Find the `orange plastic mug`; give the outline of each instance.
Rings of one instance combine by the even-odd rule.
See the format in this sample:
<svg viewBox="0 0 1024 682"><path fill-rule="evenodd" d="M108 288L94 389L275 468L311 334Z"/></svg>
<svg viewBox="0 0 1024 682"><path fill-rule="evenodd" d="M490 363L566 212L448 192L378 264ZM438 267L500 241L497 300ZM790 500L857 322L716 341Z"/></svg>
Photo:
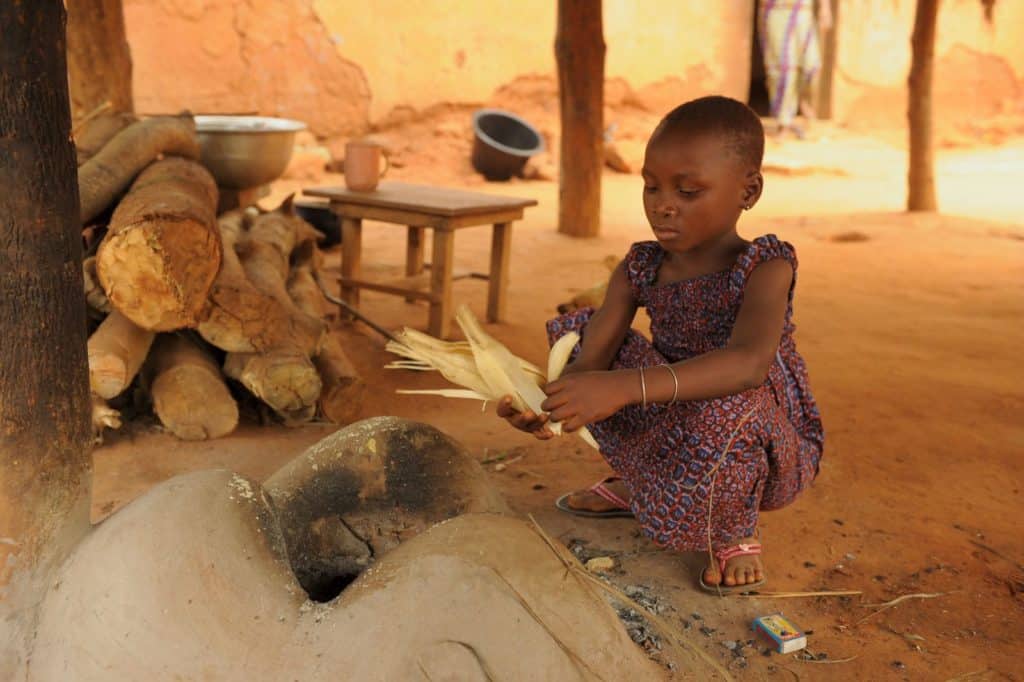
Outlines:
<svg viewBox="0 0 1024 682"><path fill-rule="evenodd" d="M344 168L345 184L351 191L367 192L375 190L378 185L380 178L384 177L390 166L389 159L379 144L368 141L353 141L346 144L345 151ZM382 155L385 162L383 170L380 169Z"/></svg>

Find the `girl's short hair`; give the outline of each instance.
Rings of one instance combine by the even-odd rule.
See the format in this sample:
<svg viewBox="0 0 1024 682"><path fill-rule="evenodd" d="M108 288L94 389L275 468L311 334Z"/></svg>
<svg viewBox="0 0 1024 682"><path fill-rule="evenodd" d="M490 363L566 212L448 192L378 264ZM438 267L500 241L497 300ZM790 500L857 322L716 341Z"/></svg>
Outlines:
<svg viewBox="0 0 1024 682"><path fill-rule="evenodd" d="M715 95L703 97L689 101L675 108L664 117L652 135L651 140L666 134L715 134L721 136L729 149L743 162L759 169L763 159L765 139L764 130L759 117L748 105L728 97Z"/></svg>

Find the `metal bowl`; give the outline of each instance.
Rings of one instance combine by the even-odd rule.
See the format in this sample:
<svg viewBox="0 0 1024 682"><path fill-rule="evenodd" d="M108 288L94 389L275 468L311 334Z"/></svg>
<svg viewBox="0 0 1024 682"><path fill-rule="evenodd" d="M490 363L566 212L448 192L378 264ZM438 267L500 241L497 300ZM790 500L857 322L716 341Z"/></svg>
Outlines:
<svg viewBox="0 0 1024 682"><path fill-rule="evenodd" d="M261 186L278 178L285 170L292 156L295 134L306 128L306 124L294 120L254 116L196 115L195 120L203 164L212 174L220 187L239 190Z"/></svg>

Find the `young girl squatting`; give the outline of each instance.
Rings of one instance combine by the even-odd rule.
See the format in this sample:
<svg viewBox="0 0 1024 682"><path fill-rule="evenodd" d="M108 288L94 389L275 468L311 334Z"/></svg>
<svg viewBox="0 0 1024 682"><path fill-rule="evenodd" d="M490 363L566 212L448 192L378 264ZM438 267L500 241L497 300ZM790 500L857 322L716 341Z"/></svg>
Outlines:
<svg viewBox="0 0 1024 682"><path fill-rule="evenodd" d="M664 117L647 144L643 169L643 206L656 240L635 243L612 275L602 307L569 313L547 323L550 342L573 329L583 337L562 377L546 387L545 414L518 413L506 397L497 412L514 426L543 439L551 437L547 421L560 421L567 432L588 426L607 462L621 479L615 488L654 543L680 551L711 551L713 558L699 580L705 589L751 589L765 582L757 531L758 513L786 506L816 478L824 444L820 416L809 387L806 367L793 341L792 304L798 262L793 247L770 234L747 242L736 231L741 214L755 205L762 192L763 127L755 113L739 101L713 95L685 103ZM652 342L630 328L638 307L650 314ZM576 495L575 505L583 507L588 501Z"/></svg>

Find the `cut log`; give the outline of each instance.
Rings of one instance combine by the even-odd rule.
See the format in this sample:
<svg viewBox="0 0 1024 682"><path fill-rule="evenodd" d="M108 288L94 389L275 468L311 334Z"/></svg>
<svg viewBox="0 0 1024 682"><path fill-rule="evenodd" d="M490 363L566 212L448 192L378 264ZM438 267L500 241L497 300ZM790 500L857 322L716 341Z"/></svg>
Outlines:
<svg viewBox="0 0 1024 682"><path fill-rule="evenodd" d="M103 398L93 393L91 396L91 414L92 434L95 442L100 442L102 438L102 432L106 429L120 429L122 425L121 416L120 412L109 406Z"/></svg>
<svg viewBox="0 0 1024 682"><path fill-rule="evenodd" d="M362 403L366 390L366 384L351 363L337 338L328 332L320 353L313 360L323 385L318 402L318 411L321 416L331 422L344 425L354 422L360 416ZM288 291L298 307L309 315L322 316L326 304L309 264L303 264L294 268L289 279Z"/></svg>
<svg viewBox="0 0 1024 682"><path fill-rule="evenodd" d="M89 307L94 311L105 315L113 311L113 307L99 283L96 271L95 257L88 257L83 262L83 276L86 301Z"/></svg>
<svg viewBox="0 0 1024 682"><path fill-rule="evenodd" d="M115 310L108 315L88 340L88 358L90 385L92 392L104 399L111 399L122 393L131 383L144 361L152 344L155 333L139 327Z"/></svg>
<svg viewBox="0 0 1024 682"><path fill-rule="evenodd" d="M290 200L274 211L258 215L236 247L246 276L258 291L273 298L287 313L286 337L277 345L263 353L228 353L224 365L225 373L245 385L251 392L277 412L289 426L313 419L322 387L322 382L310 358L320 354L327 327L320 317L307 314L298 308L289 296L286 285L292 251L297 243L302 243L307 233L305 222L291 214Z"/></svg>
<svg viewBox="0 0 1024 682"><path fill-rule="evenodd" d="M309 357L314 357L319 353L326 331L326 325L321 317L305 313L295 305L288 293L286 284L289 274L289 264L292 251L297 243L301 243L304 221L286 214L279 209L256 217L244 239L236 246L246 276L258 291L273 298L287 311L289 324L287 336Z"/></svg>
<svg viewBox="0 0 1024 682"><path fill-rule="evenodd" d="M80 167L92 158L120 132L137 121L134 115L129 113L108 111L84 122L78 130L74 132L74 138L76 149L78 166Z"/></svg>
<svg viewBox="0 0 1024 682"><path fill-rule="evenodd" d="M81 221L83 225L112 205L120 194L129 186L139 173L161 155L174 155L198 160L200 153L194 121L190 115L166 117L154 117L132 124L120 132L96 154L78 169ZM214 209L217 202L214 195Z"/></svg>
<svg viewBox="0 0 1024 682"><path fill-rule="evenodd" d="M258 398L268 405L290 425L308 421L315 416L317 402L323 385L315 367L307 355L297 349L275 349L265 353L228 353L223 368L225 374L241 383Z"/></svg>
<svg viewBox="0 0 1024 682"><path fill-rule="evenodd" d="M222 241L222 264L209 295L209 315L199 323L197 329L206 341L228 352L262 352L279 345L288 345L288 335L291 325L287 312L276 299L257 290L247 277L235 250L235 246L242 232L244 213L239 210L221 216L218 223Z"/></svg>
<svg viewBox="0 0 1024 682"><path fill-rule="evenodd" d="M98 250L96 260L99 279L112 305L139 326L154 331L166 331L196 326L206 311L206 300L221 264L221 241L216 227L215 212L217 192L214 180L206 169L194 161L173 157L153 163L134 182L130 191L114 212L108 231Z"/></svg>
<svg viewBox="0 0 1024 682"><path fill-rule="evenodd" d="M237 427L239 414L238 407L227 386L216 363L206 351L183 334L161 334L154 345L148 371L154 412L167 429L182 440L202 440L221 437L230 433Z"/></svg>

